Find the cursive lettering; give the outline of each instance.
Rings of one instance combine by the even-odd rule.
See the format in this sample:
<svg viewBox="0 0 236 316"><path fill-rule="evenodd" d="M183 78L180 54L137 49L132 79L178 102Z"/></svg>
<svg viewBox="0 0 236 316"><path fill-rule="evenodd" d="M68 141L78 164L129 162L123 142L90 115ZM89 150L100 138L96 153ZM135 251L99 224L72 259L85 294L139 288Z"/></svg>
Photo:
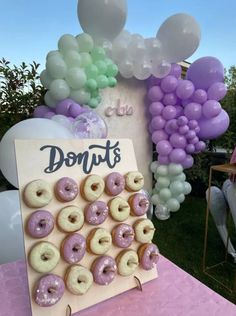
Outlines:
<svg viewBox="0 0 236 316"><path fill-rule="evenodd" d="M119 99L118 98L116 107L107 107L105 111L105 115L108 117L110 117L115 114L118 116L122 116L129 115L127 116L133 115L133 113L134 111L132 106L126 105L122 106L121 104L121 100Z"/></svg>

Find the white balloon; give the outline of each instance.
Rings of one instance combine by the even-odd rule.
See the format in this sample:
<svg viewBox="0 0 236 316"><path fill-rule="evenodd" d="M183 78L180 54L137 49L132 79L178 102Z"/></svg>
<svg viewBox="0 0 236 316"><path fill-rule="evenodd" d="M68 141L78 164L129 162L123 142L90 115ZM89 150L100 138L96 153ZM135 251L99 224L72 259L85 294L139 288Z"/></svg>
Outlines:
<svg viewBox="0 0 236 316"><path fill-rule="evenodd" d="M55 122L51 120L39 118L32 118L20 122L15 125L8 130L4 135L0 143L0 168L4 176L13 186L18 187L18 182L16 164L14 142L15 139L52 139L57 138L66 139L73 138L73 136L66 128Z"/></svg>
<svg viewBox="0 0 236 316"><path fill-rule="evenodd" d="M118 64L118 66L121 76L127 79L129 79L133 77L134 67L134 65L132 61L128 59L125 59L124 61Z"/></svg>
<svg viewBox="0 0 236 316"><path fill-rule="evenodd" d="M119 39L113 43L112 52L112 59L116 62L121 64L124 59L128 58L128 43L125 39ZM128 59L132 60L132 58L130 58Z"/></svg>
<svg viewBox="0 0 236 316"><path fill-rule="evenodd" d="M115 38L121 31L125 25L127 13L127 5L126 0L79 0L77 9L79 21L81 26L84 31L89 34L94 38L106 38L110 40Z"/></svg>
<svg viewBox="0 0 236 316"><path fill-rule="evenodd" d="M161 42L163 47L162 52L165 60L171 63L183 61L192 55L199 46L201 36L201 32L200 27L196 20L191 16L183 13L179 13L171 16L163 22L157 33L157 37Z"/></svg>
<svg viewBox="0 0 236 316"><path fill-rule="evenodd" d="M159 203L160 204L157 204L155 211L155 217L156 215L157 219L162 220L167 220L170 216L170 210L165 206L167 205L163 205Z"/></svg>
<svg viewBox="0 0 236 316"><path fill-rule="evenodd" d="M64 61L65 59L66 64L69 68L72 67L80 67L81 65L81 57L79 53L73 50L69 50L71 51L67 51L64 56Z"/></svg>
<svg viewBox="0 0 236 316"><path fill-rule="evenodd" d="M156 38L147 38L146 40L145 38L146 53L152 60L155 59L160 58L162 50L162 46L160 41Z"/></svg>
<svg viewBox="0 0 236 316"><path fill-rule="evenodd" d="M94 43L93 39L89 34L83 33L78 35L77 34L76 39L77 40L79 47L79 51L82 52L90 53L94 47Z"/></svg>
<svg viewBox="0 0 236 316"><path fill-rule="evenodd" d="M161 60L157 59L159 60L153 60L152 63L151 73L156 77L161 79L168 75L171 69L171 65L170 63L165 61L166 60L159 59Z"/></svg>
<svg viewBox="0 0 236 316"><path fill-rule="evenodd" d="M58 46L59 50L63 53L65 53L70 50L78 51L79 49L78 43L76 39L73 35L69 34L65 34L61 36L58 42Z"/></svg>
<svg viewBox="0 0 236 316"><path fill-rule="evenodd" d="M110 41L106 39L100 39L102 38L96 40L96 45L103 48L105 50L107 57L110 57L108 58L112 57L112 46L113 48L111 41Z"/></svg>
<svg viewBox="0 0 236 316"><path fill-rule="evenodd" d="M69 119L69 118L63 115L59 115L61 114L57 115L55 115L50 119L55 122L56 122L61 125L68 129L69 131L71 128L72 124Z"/></svg>
<svg viewBox="0 0 236 316"><path fill-rule="evenodd" d="M1 242L0 245L0 264L11 262L25 258L24 251L23 240L22 223L20 211L19 194L18 190L13 190L9 191L0 192L0 224L1 222L0 237Z"/></svg>
<svg viewBox="0 0 236 316"><path fill-rule="evenodd" d="M60 58L62 58L62 57L61 53L57 50L53 50L55 51L51 51L47 54L46 59L47 61L50 57L55 56L56 58L56 56Z"/></svg>
<svg viewBox="0 0 236 316"><path fill-rule="evenodd" d="M144 57L146 50L145 42L143 38L140 35L140 39L135 33L133 36L132 34L131 40L128 46L128 54L131 58L140 60L141 59Z"/></svg>
<svg viewBox="0 0 236 316"><path fill-rule="evenodd" d="M51 77L54 79L63 79L65 76L67 71L67 67L65 62L63 58L56 55L48 58L46 64L46 69L50 77Z"/></svg>
<svg viewBox="0 0 236 316"><path fill-rule="evenodd" d="M137 79L141 80L145 80L151 76L152 71L152 67L151 62L147 59L143 59L141 60L139 59L135 61L134 66L134 75Z"/></svg>

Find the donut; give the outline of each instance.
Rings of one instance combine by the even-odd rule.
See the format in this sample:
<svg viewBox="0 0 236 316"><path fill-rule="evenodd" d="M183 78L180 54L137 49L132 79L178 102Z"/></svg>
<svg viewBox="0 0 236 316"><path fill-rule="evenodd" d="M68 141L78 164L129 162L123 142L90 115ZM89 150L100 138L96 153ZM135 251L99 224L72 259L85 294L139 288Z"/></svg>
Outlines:
<svg viewBox="0 0 236 316"><path fill-rule="evenodd" d="M128 201L131 209L131 215L136 216L141 216L147 213L148 209L149 209L150 203L146 196L142 193L136 193L131 196L130 197Z"/></svg>
<svg viewBox="0 0 236 316"><path fill-rule="evenodd" d="M34 208L38 208L43 207L49 204L52 199L53 195L52 190L50 186L46 181L42 180L38 179L40 180L35 180L26 185L26 186L23 193L23 197L25 204L29 207Z"/></svg>
<svg viewBox="0 0 236 316"><path fill-rule="evenodd" d="M121 248L128 248L132 243L134 239L134 232L133 227L127 224L118 224L112 231L112 237L114 245Z"/></svg>
<svg viewBox="0 0 236 316"><path fill-rule="evenodd" d="M116 197L112 199L108 204L111 217L116 221L122 222L124 221L129 217L130 213L130 207L127 201L120 197Z"/></svg>
<svg viewBox="0 0 236 316"><path fill-rule="evenodd" d="M82 209L81 209L77 206L71 206L73 205L63 208L59 213L57 219L57 223L60 229L65 232L74 232L82 228L82 227L84 223L84 215Z"/></svg>
<svg viewBox="0 0 236 316"><path fill-rule="evenodd" d="M104 255L106 256L101 256L94 261L92 265L91 272L92 270L93 278L95 283L101 285L107 285L111 283L114 279L116 275L117 270L117 266L115 260L110 256Z"/></svg>
<svg viewBox="0 0 236 316"><path fill-rule="evenodd" d="M54 189L57 199L63 202L69 202L75 199L79 192L77 184L74 180L68 177L63 177L56 182Z"/></svg>
<svg viewBox="0 0 236 316"><path fill-rule="evenodd" d="M150 270L154 267L157 262L159 258L159 251L158 247L154 244L150 243L146 243L139 247L138 252L139 259L141 267L145 270Z"/></svg>
<svg viewBox="0 0 236 316"><path fill-rule="evenodd" d="M133 274L139 263L139 259L137 254L134 250L128 249L121 251L119 255L117 256L116 260L118 271L119 274L123 276L129 276Z"/></svg>
<svg viewBox="0 0 236 316"><path fill-rule="evenodd" d="M123 176L120 173L116 172L112 172L106 177L105 182L105 190L108 195L112 196L116 196L120 194L125 188L125 180Z"/></svg>
<svg viewBox="0 0 236 316"><path fill-rule="evenodd" d="M89 234L87 238L88 251L91 253L99 255L105 254L111 247L112 245L112 239L111 235L106 229L102 228L94 228Z"/></svg>
<svg viewBox="0 0 236 316"><path fill-rule="evenodd" d="M61 247L61 251L63 259L69 264L76 263L80 261L81 261L85 254L86 250L86 242L85 238L81 234L75 233L74 233L67 236L62 243Z"/></svg>
<svg viewBox="0 0 236 316"><path fill-rule="evenodd" d="M66 285L68 290L73 294L78 295L82 295L86 293L89 290L93 283L93 274L86 268L80 265L73 265L68 268L68 269L66 273L65 280Z"/></svg>
<svg viewBox="0 0 236 316"><path fill-rule="evenodd" d="M54 227L54 219L53 215L49 212L45 210L39 210L32 213L27 221L26 228L26 230L31 237L36 238L43 238L49 235L52 231Z"/></svg>
<svg viewBox="0 0 236 316"><path fill-rule="evenodd" d="M128 172L125 176L125 186L127 191L136 192L142 189L144 185L144 178L142 174L140 172L136 171L130 171L132 172Z"/></svg>
<svg viewBox="0 0 236 316"><path fill-rule="evenodd" d="M49 274L41 277L37 282L34 289L34 299L36 303L37 304L42 307L49 307L55 305L62 297L64 293L65 289L65 285L63 279L57 275L53 274Z"/></svg>
<svg viewBox="0 0 236 316"><path fill-rule="evenodd" d="M137 220L134 224L135 237L136 241L137 241L141 243L147 243L151 241L154 235L155 229L153 224L151 220L147 219L139 219L141 220Z"/></svg>
<svg viewBox="0 0 236 316"><path fill-rule="evenodd" d="M32 268L37 272L43 273L47 273L53 270L57 265L59 261L60 257L60 253L56 246L49 242L43 242L45 241L35 244L31 249L29 255L29 263Z"/></svg>
<svg viewBox="0 0 236 316"><path fill-rule="evenodd" d="M85 220L88 224L93 225L99 225L105 221L108 216L108 207L106 203L102 201L96 201L92 203L88 205L87 205L84 211Z"/></svg>
<svg viewBox="0 0 236 316"><path fill-rule="evenodd" d="M96 175L89 175L84 181L82 186L81 189L81 193L85 200L91 202L93 202L97 200L102 194L104 192L105 184L103 180L100 176Z"/></svg>

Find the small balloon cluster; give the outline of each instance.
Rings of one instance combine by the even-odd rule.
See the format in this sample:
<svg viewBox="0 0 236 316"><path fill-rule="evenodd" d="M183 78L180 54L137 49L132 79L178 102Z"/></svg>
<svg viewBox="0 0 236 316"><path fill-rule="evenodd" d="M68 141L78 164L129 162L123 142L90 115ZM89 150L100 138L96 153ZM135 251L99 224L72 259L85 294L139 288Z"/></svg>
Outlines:
<svg viewBox="0 0 236 316"><path fill-rule="evenodd" d="M155 214L158 218L163 220L169 218L171 212L175 212L179 210L181 203L185 201L185 196L191 192L191 185L186 181L186 177L183 171L183 167L179 164L170 163L168 166L162 165L155 161L151 165L151 170L154 175L156 182L151 199L152 203L156 206Z"/></svg>
<svg viewBox="0 0 236 316"><path fill-rule="evenodd" d="M66 128L70 131L74 138L81 138L79 139L88 138L107 138L107 127L105 121L95 112L91 110L87 107L83 107L78 104L74 101L70 99L66 99L61 101L56 104L55 108L51 108L47 106L43 105L36 107L33 114L34 118L46 118L58 123Z"/></svg>
<svg viewBox="0 0 236 316"><path fill-rule="evenodd" d="M172 65L171 71L165 78L161 79L151 77L148 81L148 98L150 102L149 111L152 116L151 122L149 126L149 130L152 135L152 140L156 145L156 150L158 154L158 160L160 164L179 163L185 168L191 168L194 162L192 155L200 152L204 150L206 146L203 140L216 138L225 132L229 125L229 118L226 112L222 108L218 101L224 97L227 91L226 87L223 82L224 76L223 66L215 57L206 57L198 60L189 67L186 80L181 79L181 67L176 64Z"/></svg>
<svg viewBox="0 0 236 316"><path fill-rule="evenodd" d="M58 42L58 50L49 52L46 59L46 69L41 72L40 79L42 84L48 90L45 95L45 103L50 107L55 107L58 102L67 98L71 98L76 102L81 104L90 106L92 108L96 108L101 101L99 90L108 87L114 87L117 83L116 76L118 73L118 68L111 59L107 58L106 54L103 48L95 46L92 37L85 33L83 33L75 37L72 35L68 34L62 35Z"/></svg>

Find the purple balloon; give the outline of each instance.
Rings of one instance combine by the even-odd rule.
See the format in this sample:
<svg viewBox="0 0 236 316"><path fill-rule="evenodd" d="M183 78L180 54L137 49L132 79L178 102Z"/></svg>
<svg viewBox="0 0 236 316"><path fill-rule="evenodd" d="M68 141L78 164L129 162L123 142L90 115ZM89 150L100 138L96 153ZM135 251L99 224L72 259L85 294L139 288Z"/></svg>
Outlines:
<svg viewBox="0 0 236 316"><path fill-rule="evenodd" d="M54 112L50 111L46 113L43 118L51 119L52 117L56 115Z"/></svg>
<svg viewBox="0 0 236 316"><path fill-rule="evenodd" d="M179 105L177 105L175 106L176 110L177 114L176 112L176 117L182 116L184 111L183 107Z"/></svg>
<svg viewBox="0 0 236 316"><path fill-rule="evenodd" d="M191 98L193 102L202 104L207 101L207 94L205 90L201 89L197 89L193 94Z"/></svg>
<svg viewBox="0 0 236 316"><path fill-rule="evenodd" d="M164 105L160 102L155 102L151 103L151 104L149 108L149 112L150 112L152 116L160 115L161 114L164 107Z"/></svg>
<svg viewBox="0 0 236 316"><path fill-rule="evenodd" d="M153 76L150 76L147 80L147 84L148 88L150 88L154 86L158 86L160 83L161 81L162 80Z"/></svg>
<svg viewBox="0 0 236 316"><path fill-rule="evenodd" d="M222 108L219 102L218 102L214 100L209 100L204 103L202 108L202 112L205 118L211 118L215 117L221 113Z"/></svg>
<svg viewBox="0 0 236 316"><path fill-rule="evenodd" d="M182 69L180 65L178 64L173 64L172 63L171 68L169 75L172 75L176 77L177 79L181 77Z"/></svg>
<svg viewBox="0 0 236 316"><path fill-rule="evenodd" d="M169 93L165 94L162 100L162 103L165 105L175 105L177 102L177 98L175 94L176 93Z"/></svg>
<svg viewBox="0 0 236 316"><path fill-rule="evenodd" d="M176 119L172 119L174 120L167 121L165 127L165 129L166 133L170 134L170 135L177 131L178 129L177 121Z"/></svg>
<svg viewBox="0 0 236 316"><path fill-rule="evenodd" d="M168 134L166 133L162 130L157 130L153 132L152 135L152 139L153 143L157 144L159 142L163 140L167 140L168 138Z"/></svg>
<svg viewBox="0 0 236 316"><path fill-rule="evenodd" d="M181 162L183 163L181 163L184 169L187 169L192 167L194 163L193 157L191 155L187 155L186 158Z"/></svg>
<svg viewBox="0 0 236 316"><path fill-rule="evenodd" d="M198 122L195 120L190 120L188 124L188 126L191 128L189 129L194 129L198 127Z"/></svg>
<svg viewBox="0 0 236 316"><path fill-rule="evenodd" d="M202 57L191 64L187 71L186 76L187 79L192 81L196 89L202 89L206 90L213 84L217 82L224 82L224 68L222 64L217 58L213 57Z"/></svg>
<svg viewBox="0 0 236 316"><path fill-rule="evenodd" d="M39 105L41 106L37 106L34 110L33 117L36 118L44 118L44 115L49 112L53 110L47 106L43 105Z"/></svg>
<svg viewBox="0 0 236 316"><path fill-rule="evenodd" d="M148 93L148 97L150 101L154 102L159 101L163 98L164 94L159 86L153 86L153 87L149 89Z"/></svg>
<svg viewBox="0 0 236 316"><path fill-rule="evenodd" d="M66 116L69 116L69 110L72 104L76 104L74 103L76 102L70 99L65 99L57 103L56 108L56 113L59 114Z"/></svg>
<svg viewBox="0 0 236 316"><path fill-rule="evenodd" d="M199 141L199 142L195 144L195 152L198 153L206 149L206 145L205 142L201 141Z"/></svg>
<svg viewBox="0 0 236 316"><path fill-rule="evenodd" d="M202 106L200 104L196 103L192 103L194 102L190 103L184 108L184 115L190 120L194 119L196 120L200 119L200 118L202 115Z"/></svg>
<svg viewBox="0 0 236 316"><path fill-rule="evenodd" d="M194 92L195 89L193 83L191 81L187 80L179 80L178 85L176 90L176 94L180 99L185 100L190 98Z"/></svg>
<svg viewBox="0 0 236 316"><path fill-rule="evenodd" d="M184 135L188 133L189 132L189 128L188 125L184 125L184 126L179 127L179 134Z"/></svg>
<svg viewBox="0 0 236 316"><path fill-rule="evenodd" d="M169 75L167 76L161 80L161 88L165 93L169 93L175 91L177 87L178 83L178 79L175 77L171 75Z"/></svg>
<svg viewBox="0 0 236 316"><path fill-rule="evenodd" d="M220 136L221 135L228 129L230 121L229 117L226 111L222 109L222 110L219 115L211 119L201 118L198 123L199 123L200 131L198 135L200 139L214 139Z"/></svg>
<svg viewBox="0 0 236 316"><path fill-rule="evenodd" d="M185 149L186 151L186 153L191 154L195 152L195 146L192 144L188 144Z"/></svg>
<svg viewBox="0 0 236 316"><path fill-rule="evenodd" d="M155 130L153 128L151 124L151 122L148 126L148 130L151 135L152 135Z"/></svg>
<svg viewBox="0 0 236 316"><path fill-rule="evenodd" d="M196 132L192 130L190 130L186 135L186 139L189 140L194 138L195 136L196 138Z"/></svg>
<svg viewBox="0 0 236 316"><path fill-rule="evenodd" d="M189 140L188 140L190 144L193 144L194 145L198 143L199 142L199 138L197 136L193 138L192 138Z"/></svg>
<svg viewBox="0 0 236 316"><path fill-rule="evenodd" d="M188 120L186 116L180 116L177 120L178 127L179 126L184 126L188 124Z"/></svg>
<svg viewBox="0 0 236 316"><path fill-rule="evenodd" d="M163 129L166 123L166 121L161 117L163 116L157 116L153 117L153 118L151 122L152 127L154 130L158 130Z"/></svg>
<svg viewBox="0 0 236 316"><path fill-rule="evenodd" d="M175 148L185 148L187 144L187 142L185 136L181 135L177 133L175 133L170 136L170 141L171 145Z"/></svg>
<svg viewBox="0 0 236 316"><path fill-rule="evenodd" d="M69 108L68 115L69 115L74 118L75 118L84 112L82 107L78 104L74 103L75 104L71 104L71 106Z"/></svg>
<svg viewBox="0 0 236 316"><path fill-rule="evenodd" d="M169 155L173 148L172 147L169 141L165 140L161 140L163 141L158 142L156 146L156 150L159 155L161 155L165 156Z"/></svg>
<svg viewBox="0 0 236 316"><path fill-rule="evenodd" d="M158 162L163 165L167 165L171 162L170 161L168 157L169 156L158 155Z"/></svg>
<svg viewBox="0 0 236 316"><path fill-rule="evenodd" d="M186 152L182 149L178 148L174 148L176 149L173 149L169 156L170 161L174 163L182 163L182 162L186 157Z"/></svg>
<svg viewBox="0 0 236 316"><path fill-rule="evenodd" d="M207 96L209 100L214 100L218 101L224 98L227 92L227 88L225 84L221 82L215 82L217 83L213 83L209 88L207 92Z"/></svg>
<svg viewBox="0 0 236 316"><path fill-rule="evenodd" d="M162 112L162 115L165 120L170 120L175 118L177 113L176 108L174 106L170 105L169 105L165 107L164 108Z"/></svg>

